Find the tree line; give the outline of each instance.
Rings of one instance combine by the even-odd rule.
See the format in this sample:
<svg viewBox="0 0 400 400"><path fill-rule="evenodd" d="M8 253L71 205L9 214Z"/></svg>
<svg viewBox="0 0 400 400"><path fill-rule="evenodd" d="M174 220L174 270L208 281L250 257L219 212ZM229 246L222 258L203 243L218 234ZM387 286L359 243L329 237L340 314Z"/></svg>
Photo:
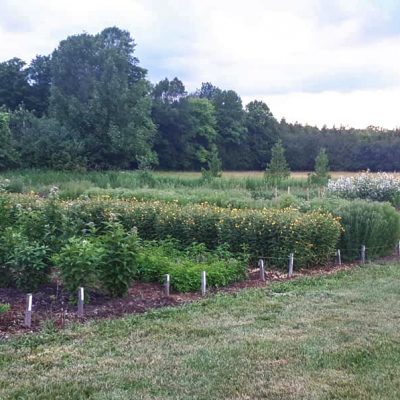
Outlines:
<svg viewBox="0 0 400 400"><path fill-rule="evenodd" d="M215 176L220 168L227 170L263 170L271 162L271 150L274 144L281 140L291 170L310 170L314 168L315 157L324 148L333 170L400 170L400 130L385 130L374 127L361 129L315 127L276 119L265 102L255 100L244 106L239 94L232 90L221 89L206 81L194 92L188 93L182 81L177 78L171 80L167 78L155 84L148 81L146 71L135 56L135 43L129 32L110 26L94 36L86 33L71 36L60 42L51 55L39 55L28 64L17 58L0 63L0 168L105 169L129 169L196 170L211 171Z"/></svg>

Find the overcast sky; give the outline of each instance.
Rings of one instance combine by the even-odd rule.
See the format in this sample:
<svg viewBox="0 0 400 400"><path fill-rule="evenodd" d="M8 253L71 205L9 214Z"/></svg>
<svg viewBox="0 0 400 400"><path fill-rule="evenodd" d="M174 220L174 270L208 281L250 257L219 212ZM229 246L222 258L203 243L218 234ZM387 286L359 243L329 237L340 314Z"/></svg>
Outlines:
<svg viewBox="0 0 400 400"><path fill-rule="evenodd" d="M359 127L374 125L390 128L400 126L400 0L126 0L0 0L0 62L16 56L29 62L36 54L48 54L68 35L85 32L96 33L106 27L115 25L130 31L137 44L136 53L142 66L149 70L149 79L155 82L165 77L172 78L176 76L182 80L189 91L199 88L202 82L208 81L222 88L237 90L245 103L254 99L264 100L278 119L285 117L288 121L331 126L345 125Z"/></svg>

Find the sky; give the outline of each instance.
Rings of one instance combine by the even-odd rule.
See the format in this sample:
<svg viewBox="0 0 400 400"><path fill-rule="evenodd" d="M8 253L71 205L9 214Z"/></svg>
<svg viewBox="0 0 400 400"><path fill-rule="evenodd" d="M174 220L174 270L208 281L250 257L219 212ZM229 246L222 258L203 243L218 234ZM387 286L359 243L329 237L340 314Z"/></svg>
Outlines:
<svg viewBox="0 0 400 400"><path fill-rule="evenodd" d="M238 92L245 104L255 99L265 101L277 119L314 125L365 127L371 125L387 128L400 127L399 99L400 95L400 0L146 0L0 0L0 62L16 56L28 62L37 54L50 54L60 41L70 35L86 32L94 34L109 26L116 26L129 31L137 44L136 53L142 67L148 69L148 77L153 82L176 76L183 81L188 91L193 91L204 82L210 82L223 89L232 89Z"/></svg>

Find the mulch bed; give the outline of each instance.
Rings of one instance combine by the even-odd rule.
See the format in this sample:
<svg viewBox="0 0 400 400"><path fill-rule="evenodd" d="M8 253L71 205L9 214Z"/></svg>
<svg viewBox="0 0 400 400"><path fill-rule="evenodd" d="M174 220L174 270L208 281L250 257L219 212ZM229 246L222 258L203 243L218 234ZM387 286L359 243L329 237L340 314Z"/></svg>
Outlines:
<svg viewBox="0 0 400 400"><path fill-rule="evenodd" d="M40 330L45 321L52 320L55 326L61 329L69 323L75 321L84 321L96 319L113 318L128 314L135 314L162 307L175 306L201 299L200 293L171 293L169 297L165 297L161 285L156 283L145 283L137 282L132 285L127 296L120 299L116 299L97 293L90 293L90 303L85 305L83 318L77 317L77 306L69 303L67 293L55 283L44 286L33 294L33 305L32 324L30 328L23 327L26 302L26 294L19 290L0 288L0 303L8 303L11 307L9 311L0 314L0 341L18 334L33 332ZM210 295L220 292L235 292L245 288L265 287L270 281L281 281L288 280L287 274L277 271L267 271L265 281L260 280L258 269L249 270L248 278L244 281L233 283L227 287L209 290ZM325 275L331 274L341 270L348 270L358 264L344 264L340 266L330 265L312 269L297 270L291 279L302 276ZM383 261L391 261L396 257L387 257Z"/></svg>

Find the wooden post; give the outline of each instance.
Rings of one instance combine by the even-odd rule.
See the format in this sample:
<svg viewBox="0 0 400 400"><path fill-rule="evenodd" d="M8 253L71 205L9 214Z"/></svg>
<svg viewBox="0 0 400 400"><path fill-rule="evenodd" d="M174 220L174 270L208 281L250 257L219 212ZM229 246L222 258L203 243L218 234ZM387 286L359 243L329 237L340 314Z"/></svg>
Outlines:
<svg viewBox="0 0 400 400"><path fill-rule="evenodd" d="M170 295L170 276L171 275L168 274L164 275L164 295L167 297L171 296Z"/></svg>
<svg viewBox="0 0 400 400"><path fill-rule="evenodd" d="M26 299L26 305L24 322L24 326L30 328L31 326L32 308L32 294L27 294Z"/></svg>
<svg viewBox="0 0 400 400"><path fill-rule="evenodd" d="M337 249L336 255L337 257L337 263L339 266L342 265L341 257L341 253L340 249Z"/></svg>
<svg viewBox="0 0 400 400"><path fill-rule="evenodd" d="M397 248L397 254L400 258L400 241L398 241Z"/></svg>
<svg viewBox="0 0 400 400"><path fill-rule="evenodd" d="M79 317L83 317L84 315L84 288L82 287L81 286L78 290L78 315Z"/></svg>
<svg viewBox="0 0 400 400"><path fill-rule="evenodd" d="M310 190L308 187L306 191L307 193L307 201L310 201Z"/></svg>
<svg viewBox="0 0 400 400"><path fill-rule="evenodd" d="M275 187L275 199L279 198L278 197L278 189L279 188Z"/></svg>
<svg viewBox="0 0 400 400"><path fill-rule="evenodd" d="M288 276L289 278L292 277L293 273L294 258L294 254L292 252L289 256L289 261Z"/></svg>
<svg viewBox="0 0 400 400"><path fill-rule="evenodd" d="M259 269L260 279L261 281L265 281L265 266L264 261L265 260L261 259L259 261Z"/></svg>
<svg viewBox="0 0 400 400"><path fill-rule="evenodd" d="M290 186L288 186L287 191L288 195L290 195L291 191Z"/></svg>
<svg viewBox="0 0 400 400"><path fill-rule="evenodd" d="M364 264L365 264L366 260L366 247L367 246L363 245L361 247L361 263Z"/></svg>
<svg viewBox="0 0 400 400"><path fill-rule="evenodd" d="M201 292L202 296L205 296L207 291L206 275L206 271L202 271L201 274Z"/></svg>

